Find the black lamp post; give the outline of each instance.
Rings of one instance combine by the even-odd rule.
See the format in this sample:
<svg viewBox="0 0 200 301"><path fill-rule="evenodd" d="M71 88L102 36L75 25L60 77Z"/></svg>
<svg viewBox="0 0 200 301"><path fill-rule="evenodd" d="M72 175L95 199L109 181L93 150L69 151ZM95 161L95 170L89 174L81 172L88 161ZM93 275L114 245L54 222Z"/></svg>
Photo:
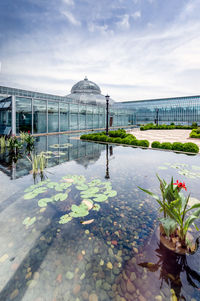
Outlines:
<svg viewBox="0 0 200 301"><path fill-rule="evenodd" d="M108 137L108 122L109 108L109 100L110 96L108 94L105 96L106 100L106 134Z"/></svg>
<svg viewBox="0 0 200 301"><path fill-rule="evenodd" d="M159 109L157 107L156 112L156 126L158 126L159 116Z"/></svg>

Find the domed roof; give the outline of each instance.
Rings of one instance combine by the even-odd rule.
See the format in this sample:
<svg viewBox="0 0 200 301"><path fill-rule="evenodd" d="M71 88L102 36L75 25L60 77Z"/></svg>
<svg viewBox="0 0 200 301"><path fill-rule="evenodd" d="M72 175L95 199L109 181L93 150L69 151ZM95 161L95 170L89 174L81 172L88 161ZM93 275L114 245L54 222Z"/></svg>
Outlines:
<svg viewBox="0 0 200 301"><path fill-rule="evenodd" d="M88 93L97 94L101 94L101 91L98 85L97 85L93 82L88 80L86 76L84 80L80 81L73 86L71 90L71 94L76 93Z"/></svg>

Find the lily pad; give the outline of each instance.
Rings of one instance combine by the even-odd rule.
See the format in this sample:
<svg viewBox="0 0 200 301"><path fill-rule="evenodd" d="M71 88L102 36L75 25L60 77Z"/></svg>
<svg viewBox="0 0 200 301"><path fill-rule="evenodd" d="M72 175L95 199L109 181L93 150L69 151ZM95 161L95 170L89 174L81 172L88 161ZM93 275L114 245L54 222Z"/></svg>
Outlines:
<svg viewBox="0 0 200 301"><path fill-rule="evenodd" d="M113 190L109 191L108 193L106 193L108 197L115 197L117 195L117 191Z"/></svg>
<svg viewBox="0 0 200 301"><path fill-rule="evenodd" d="M68 195L68 193L58 193L60 194L56 194L53 198L54 201L63 201L67 199Z"/></svg>
<svg viewBox="0 0 200 301"><path fill-rule="evenodd" d="M108 196L104 194L101 194L97 195L97 197L93 200L96 202L103 202L107 200Z"/></svg>
<svg viewBox="0 0 200 301"><path fill-rule="evenodd" d="M28 217L24 219L23 224L29 227L30 226L35 223L36 219L36 217L34 217L32 218Z"/></svg>
<svg viewBox="0 0 200 301"><path fill-rule="evenodd" d="M24 195L24 199L26 199L26 200L35 198L38 194L33 192L30 192Z"/></svg>
<svg viewBox="0 0 200 301"><path fill-rule="evenodd" d="M92 209L96 211L99 211L101 207L100 206L99 204L94 204Z"/></svg>
<svg viewBox="0 0 200 301"><path fill-rule="evenodd" d="M42 198L44 199L40 199L38 202L38 206L41 207L46 207L48 202L52 202L53 201L52 198Z"/></svg>
<svg viewBox="0 0 200 301"><path fill-rule="evenodd" d="M71 215L70 217L69 214L67 214L62 216L61 217L59 223L62 224L64 224L70 222L72 219Z"/></svg>

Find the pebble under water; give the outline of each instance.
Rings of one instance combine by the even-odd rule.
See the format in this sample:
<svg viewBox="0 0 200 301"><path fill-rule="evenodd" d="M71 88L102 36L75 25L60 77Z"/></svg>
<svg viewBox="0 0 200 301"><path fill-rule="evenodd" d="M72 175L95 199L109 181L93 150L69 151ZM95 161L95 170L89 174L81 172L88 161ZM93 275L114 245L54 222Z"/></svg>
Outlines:
<svg viewBox="0 0 200 301"><path fill-rule="evenodd" d="M122 301L154 301L183 300L196 301L200 300L200 251L188 256L178 256L165 250L156 237L155 232L158 222L158 207L155 201L137 188L139 186L159 194L159 184L155 173L169 182L172 175L175 180L184 181L193 198L200 199L200 193L198 187L200 172L200 157L161 151L118 146L114 147L105 145L80 141L74 137L64 135L57 138L38 138L37 147L39 151L44 151L48 157L48 165L43 181L29 174L30 166L24 156L14 165L14 174L10 161L1 154L0 160L5 172L0 172L0 180L2 196L0 204L0 300L47 301L107 301L111 300Z"/></svg>

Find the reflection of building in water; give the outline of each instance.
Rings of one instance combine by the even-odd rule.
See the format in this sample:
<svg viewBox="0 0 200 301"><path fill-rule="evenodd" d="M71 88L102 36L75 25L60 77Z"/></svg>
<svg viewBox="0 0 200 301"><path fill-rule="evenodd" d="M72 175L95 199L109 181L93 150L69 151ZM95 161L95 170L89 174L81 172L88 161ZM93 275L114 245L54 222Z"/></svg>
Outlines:
<svg viewBox="0 0 200 301"><path fill-rule="evenodd" d="M61 164L65 162L74 160L79 164L86 167L92 163L96 162L101 156L101 152L105 150L105 145L97 143L87 143L82 141L78 139L70 139L69 136L63 135L55 135L51 136L40 136L36 138L35 149L38 154L43 152L46 157L47 163L47 167L52 167ZM16 161L16 158L13 158L6 153L2 153L0 156L0 170L1 170L13 179L21 177L29 173L31 169L31 165L25 155L19 157L16 164L12 164Z"/></svg>

